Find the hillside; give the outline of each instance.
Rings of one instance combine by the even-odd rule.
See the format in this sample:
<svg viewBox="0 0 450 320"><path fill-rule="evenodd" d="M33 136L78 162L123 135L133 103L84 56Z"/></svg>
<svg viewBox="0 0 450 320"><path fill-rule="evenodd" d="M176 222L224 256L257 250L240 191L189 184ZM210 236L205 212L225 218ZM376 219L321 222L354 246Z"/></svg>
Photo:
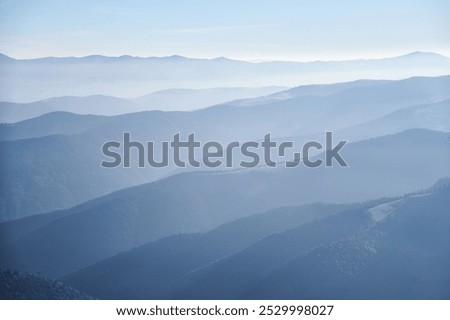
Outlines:
<svg viewBox="0 0 450 320"><path fill-rule="evenodd" d="M38 274L28 273L21 273L16 271L4 270L0 272L0 299L3 300L89 300L93 298L61 283Z"/></svg>

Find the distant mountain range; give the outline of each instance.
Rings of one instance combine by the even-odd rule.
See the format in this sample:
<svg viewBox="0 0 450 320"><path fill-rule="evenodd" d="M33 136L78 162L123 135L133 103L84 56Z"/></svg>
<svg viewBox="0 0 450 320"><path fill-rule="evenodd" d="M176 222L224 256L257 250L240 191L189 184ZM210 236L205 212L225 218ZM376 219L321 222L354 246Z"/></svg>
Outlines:
<svg viewBox="0 0 450 320"><path fill-rule="evenodd" d="M213 59L196 59L177 56L141 58L128 56L114 57L97 56L56 58L52 57L28 60L17 60L0 54L0 68L2 72L2 80L0 84L0 101L27 103L62 96L80 96L103 95L126 98L142 96L155 91L177 88L187 88L196 89L230 87L263 87L272 86L293 87L301 84L342 82L360 79L398 79L416 76L438 76L450 73L450 58L433 53L414 52L403 56L391 58L368 60L296 62L279 61L254 63L223 58Z"/></svg>

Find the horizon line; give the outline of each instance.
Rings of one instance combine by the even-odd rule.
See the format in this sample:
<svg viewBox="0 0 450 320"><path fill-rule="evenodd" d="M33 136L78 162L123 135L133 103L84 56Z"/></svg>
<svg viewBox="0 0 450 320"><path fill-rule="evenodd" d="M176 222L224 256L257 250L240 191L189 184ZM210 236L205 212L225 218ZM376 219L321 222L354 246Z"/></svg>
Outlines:
<svg viewBox="0 0 450 320"><path fill-rule="evenodd" d="M340 59L332 60L325 59L323 60L274 60L254 59L262 61L254 61L242 59L229 58L222 56L206 58L198 57L192 57L175 54L174 55L160 56L135 56L127 54L114 56L111 56L99 54L94 54L79 56L46 56L31 58L15 58L9 55L0 52L0 54L10 59L18 61L43 60L44 59L83 59L96 57L114 59L126 58L139 59L168 59L173 58L191 60L207 60L205 61L224 60L251 63L255 64L264 63L274 63L278 62L287 63L303 63L326 62L337 62L360 61L382 60L387 59L392 59L415 55L432 55L450 59L449 57L439 53L430 51L412 51L400 55L388 56L377 58L359 58L338 60Z"/></svg>

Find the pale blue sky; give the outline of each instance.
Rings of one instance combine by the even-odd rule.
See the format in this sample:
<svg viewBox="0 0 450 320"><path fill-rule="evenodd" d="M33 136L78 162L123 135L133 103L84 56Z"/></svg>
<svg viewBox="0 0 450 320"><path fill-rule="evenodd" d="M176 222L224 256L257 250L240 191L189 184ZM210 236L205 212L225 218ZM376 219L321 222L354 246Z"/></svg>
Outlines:
<svg viewBox="0 0 450 320"><path fill-rule="evenodd" d="M126 54L137 56L155 56L180 55L205 58L221 56L255 61L266 60L336 60L393 56L415 51L431 51L450 56L450 1L419 0L401 1L335 1L244 0L210 1L84 1L41 1L1 0L0 5L0 52L18 58L30 58L46 56L81 56L95 54L114 56Z"/></svg>

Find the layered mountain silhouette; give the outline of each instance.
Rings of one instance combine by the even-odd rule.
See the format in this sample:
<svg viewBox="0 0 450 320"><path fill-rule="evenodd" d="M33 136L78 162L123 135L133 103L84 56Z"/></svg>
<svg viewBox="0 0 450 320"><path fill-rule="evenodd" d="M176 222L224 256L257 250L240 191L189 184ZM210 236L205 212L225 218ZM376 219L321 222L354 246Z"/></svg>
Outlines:
<svg viewBox="0 0 450 320"><path fill-rule="evenodd" d="M260 88L226 88L200 89L169 89L155 92L141 97L130 99L118 98L110 96L100 95L95 95L83 97L74 96L56 97L28 103L0 102L0 123L12 123L34 118L52 112L69 112L77 114L103 115L110 116L142 111L154 110L171 111L186 111L203 108L222 103L238 99L251 98L268 95L287 88L281 87L262 87Z"/></svg>
<svg viewBox="0 0 450 320"><path fill-rule="evenodd" d="M228 103L193 112L167 112L153 111L106 117L65 113L51 113L26 121L0 126L1 139L0 146L4 152L0 155L2 182L1 187L0 222L31 215L67 208L120 189L156 180L179 171L172 166L162 169L147 168L139 169L134 165L129 169L118 168L107 171L99 166L104 157L101 152L102 145L108 141L122 141L124 132L130 132L132 139L143 142L154 141L157 147L163 141L172 141L173 135L179 132L184 137L193 132L200 141L217 141L222 142L260 140L269 132L280 140L291 140L301 147L302 143L313 139L323 139L325 130L336 130L337 138L354 141L396 133L413 128L421 128L445 131L445 100L450 98L450 94L447 89L450 85L450 76L434 78L414 78L398 81L360 81L339 85L302 87L277 94L273 97ZM413 119L395 122L395 112L408 113L418 106L433 106L439 114L433 118L418 116ZM161 148L156 148L157 156Z"/></svg>
<svg viewBox="0 0 450 320"><path fill-rule="evenodd" d="M137 299L147 298L156 299L163 297L167 294L170 285L177 282L179 278L191 272L244 249L248 246L273 233L280 232L336 213L344 209L346 205L334 205L314 204L297 207L286 207L277 209L261 214L257 214L222 225L212 231L202 234L190 234L173 236L152 242L100 262L62 278L65 283L73 283L79 287L84 287L97 297L112 299L118 298ZM137 268L127 268L126 265L133 265ZM105 272L105 266L109 271Z"/></svg>
<svg viewBox="0 0 450 320"><path fill-rule="evenodd" d="M118 255L64 277L63 281L100 298L109 299L448 299L450 278L448 271L450 258L447 248L450 238L450 226L448 214L450 185L448 179L437 188L393 199L382 199L348 207L313 206L289 209L299 215L293 224L289 222L294 215L287 216L281 209L225 225L205 234L182 235L163 239ZM319 213L324 210L328 212L303 221L304 213ZM277 227L267 229L267 217L277 221ZM283 222L287 222L284 228L278 228ZM261 229L261 223L266 224L265 230Z"/></svg>
<svg viewBox="0 0 450 320"><path fill-rule="evenodd" d="M396 58L334 62L271 62L255 63L226 59L194 59L178 56L155 58L89 56L81 58L51 58L19 60L0 55L0 66L4 80L0 84L0 149L0 280L0 297L7 299L263 299L450 299L450 273L450 227L449 204L450 182L450 59L436 54L417 52ZM247 157L234 151L231 167L178 168L171 159L167 168L138 167L137 149L131 151L131 167L103 168L100 163L107 158L101 151L107 141L123 142L124 134L129 133L132 141L153 142L156 160L161 158L161 142L170 142L177 133L183 141L193 132L198 142L216 141L225 146L231 142L260 142L268 132L274 142L294 142L294 149L285 153L271 152L277 167L265 166L263 159L256 167L244 168L238 164ZM340 166L335 158L329 167L308 168L301 162L294 169L285 166L307 141L325 142L325 132L333 132L332 149L341 139L346 142L339 153L348 166ZM312 160L326 158L325 148L311 153ZM194 159L201 160L202 154L197 152Z"/></svg>
<svg viewBox="0 0 450 320"><path fill-rule="evenodd" d="M436 76L448 74L450 70L450 59L434 53L415 52L402 56L383 59L340 61L293 62L279 61L254 63L223 58L213 59L195 59L178 56L145 58L126 56L117 57L89 56L79 58L71 57L60 58L50 57L38 59L24 60L13 59L2 55L0 61L3 77L8 80L0 83L0 101L23 102L31 102L61 96L80 96L103 95L125 97L139 97L155 91L176 88L189 88L194 89L226 87L250 87L283 86L292 87L300 84L321 83L332 83L362 79L399 79L414 76Z"/></svg>
<svg viewBox="0 0 450 320"><path fill-rule="evenodd" d="M133 247L171 235L194 232L205 232L224 223L256 213L288 205L299 205L321 201L331 203L348 203L373 199L386 196L393 197L429 186L442 176L450 176L448 134L416 129L398 134L349 144L341 155L351 164L349 168L336 167L311 169L304 167L289 169L278 168L273 170L262 168L224 172L197 172L180 174L155 182L119 191L67 210L52 214L50 219L43 215L24 223L11 223L18 228L3 227L7 244L1 250L2 267L24 270L33 270L55 277L71 272ZM8 241L8 229L16 240ZM50 222L42 224L40 217ZM19 230L22 224L25 229L24 233ZM40 224L36 229L32 224Z"/></svg>

